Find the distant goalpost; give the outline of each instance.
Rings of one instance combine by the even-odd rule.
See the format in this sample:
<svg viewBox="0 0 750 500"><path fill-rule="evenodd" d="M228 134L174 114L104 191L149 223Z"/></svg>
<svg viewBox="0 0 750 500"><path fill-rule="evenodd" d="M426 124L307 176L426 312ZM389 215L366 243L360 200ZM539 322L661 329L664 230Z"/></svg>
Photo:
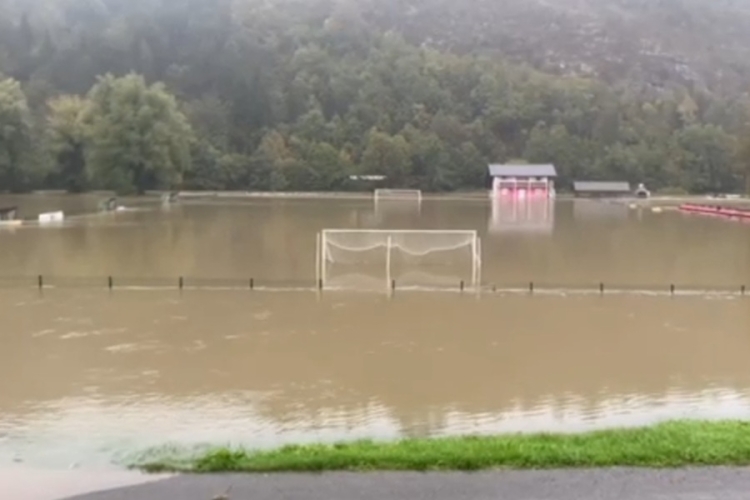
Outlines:
<svg viewBox="0 0 750 500"><path fill-rule="evenodd" d="M411 189L375 189L373 195L374 201L377 203L381 201L415 201L421 203L422 199L422 194L421 190Z"/></svg>
<svg viewBox="0 0 750 500"><path fill-rule="evenodd" d="M458 289L463 286L478 291L481 284L481 241L476 230L410 230L324 229L317 235L316 256L316 275L322 290L346 290L389 291L393 288L423 290Z"/></svg>

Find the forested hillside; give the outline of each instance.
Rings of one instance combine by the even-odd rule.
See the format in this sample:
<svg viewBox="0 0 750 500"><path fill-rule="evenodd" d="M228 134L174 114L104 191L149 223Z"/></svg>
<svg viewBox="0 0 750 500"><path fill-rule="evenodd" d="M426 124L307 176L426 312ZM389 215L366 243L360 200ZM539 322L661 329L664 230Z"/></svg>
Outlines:
<svg viewBox="0 0 750 500"><path fill-rule="evenodd" d="M696 192L742 191L747 175L746 125L750 111L750 0L463 0L0 0L0 189L65 188L74 191L104 187L124 192L158 188L282 190L352 190L351 174L386 174L389 186L441 191L485 186L486 163L516 159L557 164L564 185L572 179L625 179L655 188L678 188Z"/></svg>

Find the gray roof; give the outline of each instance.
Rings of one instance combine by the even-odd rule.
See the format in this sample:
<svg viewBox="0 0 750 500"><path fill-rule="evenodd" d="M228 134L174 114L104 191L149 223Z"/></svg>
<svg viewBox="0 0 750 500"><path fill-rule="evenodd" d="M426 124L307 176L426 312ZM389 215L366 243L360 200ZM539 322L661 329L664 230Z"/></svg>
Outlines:
<svg viewBox="0 0 750 500"><path fill-rule="evenodd" d="M631 192L631 187L629 182L619 181L575 181L573 184L575 191L598 192L620 193Z"/></svg>
<svg viewBox="0 0 750 500"><path fill-rule="evenodd" d="M490 164L488 168L491 176L496 177L500 176L517 177L556 177L557 175L554 165L550 164L538 164L534 165L530 164Z"/></svg>

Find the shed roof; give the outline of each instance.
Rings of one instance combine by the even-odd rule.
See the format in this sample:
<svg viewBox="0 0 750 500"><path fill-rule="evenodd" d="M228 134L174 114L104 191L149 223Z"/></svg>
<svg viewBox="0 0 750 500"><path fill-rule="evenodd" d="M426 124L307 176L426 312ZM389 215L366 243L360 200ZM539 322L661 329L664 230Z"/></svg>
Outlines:
<svg viewBox="0 0 750 500"><path fill-rule="evenodd" d="M575 192L590 192L613 193L620 193L631 192L631 187L629 182L621 181L574 181L573 185Z"/></svg>
<svg viewBox="0 0 750 500"><path fill-rule="evenodd" d="M488 168L491 176L496 177L502 176L513 177L557 177L555 166L551 164L490 164Z"/></svg>

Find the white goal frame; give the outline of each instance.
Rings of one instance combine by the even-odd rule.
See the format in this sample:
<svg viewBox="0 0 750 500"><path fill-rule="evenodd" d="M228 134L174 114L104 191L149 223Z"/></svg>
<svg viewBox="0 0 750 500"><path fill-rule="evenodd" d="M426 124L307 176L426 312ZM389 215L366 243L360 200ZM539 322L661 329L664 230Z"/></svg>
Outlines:
<svg viewBox="0 0 750 500"><path fill-rule="evenodd" d="M327 235L339 233L356 234L386 234L390 235L397 234L458 234L471 236L471 252L472 256L471 273L471 282L466 285L478 292L481 287L482 251L481 240L476 230L441 230L367 229L323 229L317 234L316 245L316 282L320 290L326 290L326 269L327 264L326 255ZM386 278L384 285L389 292L392 286L391 251L391 237L388 236L386 246L385 272Z"/></svg>
<svg viewBox="0 0 750 500"><path fill-rule="evenodd" d="M421 204L422 200L422 194L421 190L415 189L375 189L373 193L373 198L376 203L381 200L398 201L416 201ZM411 195L414 197L409 197L406 195Z"/></svg>

